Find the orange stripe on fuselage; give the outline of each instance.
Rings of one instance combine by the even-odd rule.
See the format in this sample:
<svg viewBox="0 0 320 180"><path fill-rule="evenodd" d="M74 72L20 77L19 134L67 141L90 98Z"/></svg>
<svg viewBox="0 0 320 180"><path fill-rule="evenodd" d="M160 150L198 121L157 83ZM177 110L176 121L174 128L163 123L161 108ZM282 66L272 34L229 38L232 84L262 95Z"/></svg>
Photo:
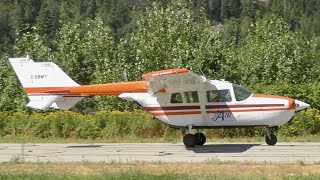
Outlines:
<svg viewBox="0 0 320 180"><path fill-rule="evenodd" d="M122 93L146 93L147 91L147 82L145 81L135 81L131 82L111 83L106 84L88 85L81 86L65 87L30 87L24 88L24 89L27 94L33 94L38 93L36 94L45 93L49 94L66 95L118 95ZM165 90L161 90L161 92L165 92Z"/></svg>

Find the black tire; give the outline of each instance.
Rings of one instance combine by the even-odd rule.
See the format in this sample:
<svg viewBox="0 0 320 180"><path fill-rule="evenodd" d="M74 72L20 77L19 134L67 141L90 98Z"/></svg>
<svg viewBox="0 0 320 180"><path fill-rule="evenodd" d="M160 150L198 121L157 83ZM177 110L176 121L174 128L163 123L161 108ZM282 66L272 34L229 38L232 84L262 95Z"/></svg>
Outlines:
<svg viewBox="0 0 320 180"><path fill-rule="evenodd" d="M265 140L268 145L275 145L277 142L277 138L274 134L270 134L270 139L268 135L265 136Z"/></svg>
<svg viewBox="0 0 320 180"><path fill-rule="evenodd" d="M193 136L195 136L197 141L196 142L197 145L201 145L205 144L206 140L206 136L202 133L197 133Z"/></svg>
<svg viewBox="0 0 320 180"><path fill-rule="evenodd" d="M192 134L186 134L183 138L184 145L187 147L195 147L196 145L196 137Z"/></svg>

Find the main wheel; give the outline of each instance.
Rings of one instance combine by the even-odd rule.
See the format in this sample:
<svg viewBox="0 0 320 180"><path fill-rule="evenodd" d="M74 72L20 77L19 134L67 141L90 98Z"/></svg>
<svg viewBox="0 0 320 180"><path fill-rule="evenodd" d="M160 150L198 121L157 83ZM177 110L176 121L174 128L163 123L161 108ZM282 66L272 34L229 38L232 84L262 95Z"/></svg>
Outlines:
<svg viewBox="0 0 320 180"><path fill-rule="evenodd" d="M197 133L193 136L195 136L197 141L196 142L197 145L201 145L205 144L206 140L206 136L202 133Z"/></svg>
<svg viewBox="0 0 320 180"><path fill-rule="evenodd" d="M192 134L186 134L183 138L184 145L187 147L195 147L197 142L196 139L196 137Z"/></svg>
<svg viewBox="0 0 320 180"><path fill-rule="evenodd" d="M277 138L274 134L270 134L270 139L268 135L265 136L265 140L268 145L275 145L277 142Z"/></svg>

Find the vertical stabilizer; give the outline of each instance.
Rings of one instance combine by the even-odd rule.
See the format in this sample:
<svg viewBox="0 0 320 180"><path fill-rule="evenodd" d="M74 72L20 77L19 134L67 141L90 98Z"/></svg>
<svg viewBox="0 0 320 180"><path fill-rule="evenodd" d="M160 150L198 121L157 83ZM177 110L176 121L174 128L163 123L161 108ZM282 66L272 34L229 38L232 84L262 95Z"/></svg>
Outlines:
<svg viewBox="0 0 320 180"><path fill-rule="evenodd" d="M35 62L27 56L26 58L9 58L9 61L13 68L16 74L24 89L28 95L30 101L27 106L32 108L43 109L50 107L61 109L67 109L71 107L76 103L84 97L64 97L65 94L58 95L56 94L44 93L39 90L44 89L60 87L69 87L80 86L74 81L54 63L50 62Z"/></svg>

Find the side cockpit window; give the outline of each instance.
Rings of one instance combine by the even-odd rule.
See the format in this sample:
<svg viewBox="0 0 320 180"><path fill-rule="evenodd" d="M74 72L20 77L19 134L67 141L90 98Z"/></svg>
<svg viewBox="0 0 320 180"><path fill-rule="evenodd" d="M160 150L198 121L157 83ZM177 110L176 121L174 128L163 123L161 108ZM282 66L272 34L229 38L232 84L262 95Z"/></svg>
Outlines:
<svg viewBox="0 0 320 180"><path fill-rule="evenodd" d="M172 103L183 103L183 101L182 94L180 93L172 93L170 101Z"/></svg>
<svg viewBox="0 0 320 180"><path fill-rule="evenodd" d="M227 89L223 90L215 90L207 91L207 102L231 102L232 100L230 91Z"/></svg>
<svg viewBox="0 0 320 180"><path fill-rule="evenodd" d="M184 95L187 103L199 103L199 99L197 91L190 91L188 92L184 92Z"/></svg>
<svg viewBox="0 0 320 180"><path fill-rule="evenodd" d="M250 91L243 87L239 85L233 84L233 87L235 95L237 101L241 101L245 100L250 97L252 93Z"/></svg>

